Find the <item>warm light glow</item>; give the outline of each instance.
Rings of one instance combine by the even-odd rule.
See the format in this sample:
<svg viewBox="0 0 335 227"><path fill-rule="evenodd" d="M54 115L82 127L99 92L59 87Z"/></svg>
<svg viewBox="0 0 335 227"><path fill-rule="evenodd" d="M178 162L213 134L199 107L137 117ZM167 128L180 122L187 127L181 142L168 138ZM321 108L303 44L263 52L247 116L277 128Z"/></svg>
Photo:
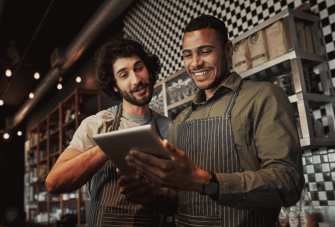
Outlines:
<svg viewBox="0 0 335 227"><path fill-rule="evenodd" d="M79 83L81 82L81 77L79 76L77 77L76 78L76 82Z"/></svg>
<svg viewBox="0 0 335 227"><path fill-rule="evenodd" d="M40 75L37 71L34 75L34 76L35 79L39 79L40 77Z"/></svg>
<svg viewBox="0 0 335 227"><path fill-rule="evenodd" d="M30 99L34 98L34 94L32 92L29 94L29 98L32 98Z"/></svg>
<svg viewBox="0 0 335 227"><path fill-rule="evenodd" d="M62 89L62 84L60 82L57 86L57 89L60 90Z"/></svg>
<svg viewBox="0 0 335 227"><path fill-rule="evenodd" d="M4 102L1 98L0 100L0 105L1 107L4 103Z"/></svg>
<svg viewBox="0 0 335 227"><path fill-rule="evenodd" d="M5 73L7 77L10 77L12 74L11 70L9 69L7 69Z"/></svg>
<svg viewBox="0 0 335 227"><path fill-rule="evenodd" d="M20 132L19 130L17 133L18 136L21 136L22 134L21 130Z"/></svg>
<svg viewBox="0 0 335 227"><path fill-rule="evenodd" d="M3 139L8 139L9 138L9 134L7 133L5 133L3 137L5 138Z"/></svg>

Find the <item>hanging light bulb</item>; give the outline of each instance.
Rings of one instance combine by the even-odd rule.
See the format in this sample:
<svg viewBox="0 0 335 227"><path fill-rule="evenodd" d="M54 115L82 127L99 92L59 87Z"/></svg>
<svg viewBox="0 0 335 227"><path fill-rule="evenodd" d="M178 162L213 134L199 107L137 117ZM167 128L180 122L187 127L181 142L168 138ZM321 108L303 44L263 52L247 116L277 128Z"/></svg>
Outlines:
<svg viewBox="0 0 335 227"><path fill-rule="evenodd" d="M4 103L4 102L1 98L0 100L0 105L1 107Z"/></svg>
<svg viewBox="0 0 335 227"><path fill-rule="evenodd" d="M21 130L20 132L19 130L17 133L18 136L21 136L22 134Z"/></svg>
<svg viewBox="0 0 335 227"><path fill-rule="evenodd" d="M12 74L11 70L9 69L7 69L5 73L7 77L10 77Z"/></svg>
<svg viewBox="0 0 335 227"><path fill-rule="evenodd" d="M40 75L37 71L34 75L34 76L35 79L39 79L40 77Z"/></svg>
<svg viewBox="0 0 335 227"><path fill-rule="evenodd" d="M81 77L79 76L76 77L76 82L79 83L81 82Z"/></svg>
<svg viewBox="0 0 335 227"><path fill-rule="evenodd" d="M60 83L58 83L57 88L59 90L63 89L62 88L62 84Z"/></svg>
<svg viewBox="0 0 335 227"><path fill-rule="evenodd" d="M9 138L9 134L7 133L5 133L3 137L5 138L3 139L8 139Z"/></svg>
<svg viewBox="0 0 335 227"><path fill-rule="evenodd" d="M29 97L30 99L34 98L34 94L31 92L30 91Z"/></svg>

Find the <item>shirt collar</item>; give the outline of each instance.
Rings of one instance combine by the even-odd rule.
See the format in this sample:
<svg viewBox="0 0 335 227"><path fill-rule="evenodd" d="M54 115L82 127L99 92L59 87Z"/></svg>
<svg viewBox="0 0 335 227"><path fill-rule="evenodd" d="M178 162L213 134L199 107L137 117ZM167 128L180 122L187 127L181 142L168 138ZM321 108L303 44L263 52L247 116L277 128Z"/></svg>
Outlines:
<svg viewBox="0 0 335 227"><path fill-rule="evenodd" d="M199 90L196 94L192 101L192 109L197 105L204 105L204 104L212 102L214 100L218 99L222 94L232 90L235 92L238 90L240 83L242 79L236 72L232 72L228 77L226 81L221 84L215 91L212 97L207 100L206 99L206 95L204 90Z"/></svg>

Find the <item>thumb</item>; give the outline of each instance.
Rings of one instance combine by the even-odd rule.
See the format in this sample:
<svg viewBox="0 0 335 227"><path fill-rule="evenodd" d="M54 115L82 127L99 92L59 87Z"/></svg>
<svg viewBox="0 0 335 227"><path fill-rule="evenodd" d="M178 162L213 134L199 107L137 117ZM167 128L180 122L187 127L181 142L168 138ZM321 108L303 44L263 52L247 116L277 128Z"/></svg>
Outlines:
<svg viewBox="0 0 335 227"><path fill-rule="evenodd" d="M118 175L122 176L123 174L117 167L116 169L116 173L117 171Z"/></svg>
<svg viewBox="0 0 335 227"><path fill-rule="evenodd" d="M169 141L165 139L164 141L163 139L163 146L166 151L171 155L171 159L174 160L175 156L177 156L179 154L178 149L175 148Z"/></svg>

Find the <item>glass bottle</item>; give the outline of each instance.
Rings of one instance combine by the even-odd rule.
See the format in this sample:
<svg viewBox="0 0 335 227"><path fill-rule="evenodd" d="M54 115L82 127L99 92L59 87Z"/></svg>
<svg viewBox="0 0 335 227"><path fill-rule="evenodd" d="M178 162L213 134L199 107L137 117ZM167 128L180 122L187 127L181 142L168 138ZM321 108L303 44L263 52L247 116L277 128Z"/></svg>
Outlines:
<svg viewBox="0 0 335 227"><path fill-rule="evenodd" d="M309 198L307 190L305 184L305 186L302 192L300 203L300 219L301 227L315 227L316 225L314 217L314 209L310 198Z"/></svg>
<svg viewBox="0 0 335 227"><path fill-rule="evenodd" d="M284 207L282 207L280 212L279 215L278 219L279 225L281 227L289 227L289 220L288 209Z"/></svg>
<svg viewBox="0 0 335 227"><path fill-rule="evenodd" d="M296 204L296 205L290 207L289 212L289 223L290 227L300 227L299 212L299 205Z"/></svg>

